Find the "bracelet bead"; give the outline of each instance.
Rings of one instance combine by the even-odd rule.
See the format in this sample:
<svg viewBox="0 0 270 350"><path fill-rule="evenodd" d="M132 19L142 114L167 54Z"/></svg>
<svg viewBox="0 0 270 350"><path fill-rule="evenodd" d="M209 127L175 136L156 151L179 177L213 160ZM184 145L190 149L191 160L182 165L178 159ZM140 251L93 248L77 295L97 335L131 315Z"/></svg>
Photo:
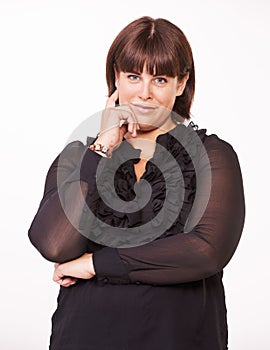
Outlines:
<svg viewBox="0 0 270 350"><path fill-rule="evenodd" d="M93 144L88 147L91 151L98 152L100 152L105 155L106 155L106 157L110 158L112 157L112 153L110 149L108 147L101 144Z"/></svg>

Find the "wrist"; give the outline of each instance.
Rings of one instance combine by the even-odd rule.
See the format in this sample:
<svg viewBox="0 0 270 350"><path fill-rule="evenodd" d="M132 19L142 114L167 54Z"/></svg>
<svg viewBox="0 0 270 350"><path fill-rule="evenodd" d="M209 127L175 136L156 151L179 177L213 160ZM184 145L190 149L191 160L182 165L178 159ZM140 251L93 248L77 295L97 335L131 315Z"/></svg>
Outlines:
<svg viewBox="0 0 270 350"><path fill-rule="evenodd" d="M95 152L105 157L110 158L112 157L112 152L110 147L102 143L96 142L95 143L91 145L88 147L90 150Z"/></svg>

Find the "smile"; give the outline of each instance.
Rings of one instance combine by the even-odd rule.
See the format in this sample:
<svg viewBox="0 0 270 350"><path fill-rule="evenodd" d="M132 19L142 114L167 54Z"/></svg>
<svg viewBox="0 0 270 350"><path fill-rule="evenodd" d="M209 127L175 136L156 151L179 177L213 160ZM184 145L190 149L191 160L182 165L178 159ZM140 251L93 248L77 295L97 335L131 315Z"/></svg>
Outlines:
<svg viewBox="0 0 270 350"><path fill-rule="evenodd" d="M131 105L133 109L134 109L136 113L137 112L144 114L151 113L159 107L153 105L147 104L134 104L132 103Z"/></svg>

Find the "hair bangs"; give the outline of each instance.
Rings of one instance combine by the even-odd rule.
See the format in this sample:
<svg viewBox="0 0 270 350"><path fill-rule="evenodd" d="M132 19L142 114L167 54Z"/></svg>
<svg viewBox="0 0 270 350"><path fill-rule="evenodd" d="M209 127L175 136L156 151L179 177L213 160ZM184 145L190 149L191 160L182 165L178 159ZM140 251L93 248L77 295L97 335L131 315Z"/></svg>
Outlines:
<svg viewBox="0 0 270 350"><path fill-rule="evenodd" d="M176 59L177 55L173 51L169 45L165 45L163 41L158 39L159 38L155 36L151 36L146 39L139 37L134 43L134 40L130 46L128 42L124 47L123 47L115 63L117 71L132 72L142 73L144 65L148 74L155 75L166 75L171 77L180 76L181 74L180 70L179 61Z"/></svg>

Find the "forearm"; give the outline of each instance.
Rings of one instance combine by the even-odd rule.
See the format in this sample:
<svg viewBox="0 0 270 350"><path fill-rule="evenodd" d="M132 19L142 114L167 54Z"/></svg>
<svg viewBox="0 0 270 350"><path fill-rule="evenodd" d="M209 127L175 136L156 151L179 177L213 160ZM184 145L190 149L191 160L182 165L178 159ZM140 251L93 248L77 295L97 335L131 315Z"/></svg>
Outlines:
<svg viewBox="0 0 270 350"><path fill-rule="evenodd" d="M132 248L105 248L101 251L93 254L94 263L97 276L105 276L113 283L117 283L117 279L124 281L140 282L154 284L184 283L205 278L218 272L225 267L233 255L240 239L244 223L245 211L244 194L241 173L237 157L231 148L225 144L218 143L213 145L209 154L212 177L211 184L211 193L205 211L201 214L200 209L202 205L203 199L207 197L202 187L197 196L198 200L194 204L194 209L189 231L153 241L144 245ZM207 167L202 167L202 180L208 177ZM200 218L197 222L193 218Z"/></svg>
<svg viewBox="0 0 270 350"><path fill-rule="evenodd" d="M78 257L87 251L99 249L99 245L88 240L85 235L88 229L81 224L81 220L86 204L86 198L89 197L94 189L95 177L95 172L101 157L88 149L81 163L81 158L84 154L86 147L80 143L76 143L73 145L67 146L59 157L58 156L50 168L47 175L44 195L41 201L40 205L29 230L29 237L32 243L46 259L56 262L63 262L74 259Z"/></svg>

